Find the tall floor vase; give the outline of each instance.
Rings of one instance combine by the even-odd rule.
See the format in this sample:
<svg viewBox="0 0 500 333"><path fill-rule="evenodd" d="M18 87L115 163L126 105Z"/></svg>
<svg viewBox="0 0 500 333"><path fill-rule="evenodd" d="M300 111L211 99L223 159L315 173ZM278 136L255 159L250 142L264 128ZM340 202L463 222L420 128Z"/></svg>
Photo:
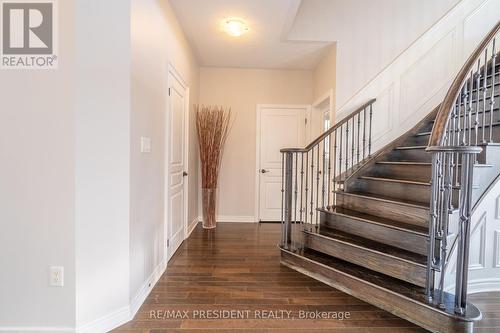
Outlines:
<svg viewBox="0 0 500 333"><path fill-rule="evenodd" d="M204 229L214 229L216 226L216 196L217 188L202 188L202 199L203 219L202 224Z"/></svg>

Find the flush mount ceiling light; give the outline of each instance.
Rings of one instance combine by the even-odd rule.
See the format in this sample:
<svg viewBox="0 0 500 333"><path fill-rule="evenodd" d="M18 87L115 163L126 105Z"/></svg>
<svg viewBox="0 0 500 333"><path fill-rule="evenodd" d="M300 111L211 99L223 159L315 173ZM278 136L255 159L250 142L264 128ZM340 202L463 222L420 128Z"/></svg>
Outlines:
<svg viewBox="0 0 500 333"><path fill-rule="evenodd" d="M228 18L223 20L223 28L225 32L229 35L233 37L239 37L248 32L249 28L245 21L241 19L237 18Z"/></svg>

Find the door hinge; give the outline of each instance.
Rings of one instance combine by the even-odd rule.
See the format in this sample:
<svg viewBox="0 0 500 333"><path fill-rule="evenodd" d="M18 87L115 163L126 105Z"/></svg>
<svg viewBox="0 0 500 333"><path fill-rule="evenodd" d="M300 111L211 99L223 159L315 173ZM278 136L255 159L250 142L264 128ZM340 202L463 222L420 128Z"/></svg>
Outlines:
<svg viewBox="0 0 500 333"><path fill-rule="evenodd" d="M171 96L171 88L169 88L168 91L168 95Z"/></svg>
<svg viewBox="0 0 500 333"><path fill-rule="evenodd" d="M167 239L167 247L169 247L169 239Z"/></svg>
<svg viewBox="0 0 500 333"><path fill-rule="evenodd" d="M306 117L304 120L305 125L309 124L308 123L308 121Z"/></svg>

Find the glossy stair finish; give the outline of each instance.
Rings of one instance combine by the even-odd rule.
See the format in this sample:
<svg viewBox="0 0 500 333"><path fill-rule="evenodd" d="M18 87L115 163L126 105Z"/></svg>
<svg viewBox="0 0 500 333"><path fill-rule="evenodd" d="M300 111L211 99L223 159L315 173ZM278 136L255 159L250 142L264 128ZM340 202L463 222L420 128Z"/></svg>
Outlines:
<svg viewBox="0 0 500 333"><path fill-rule="evenodd" d="M468 304L465 316L456 316L453 312L453 298L448 294L445 301L446 309L441 309L428 304L426 300L423 288L413 285L344 261L309 250L302 253L295 253L281 248L281 263L286 266L369 303L433 332L442 333L472 333L474 322L481 319L481 312L472 304Z"/></svg>
<svg viewBox="0 0 500 333"><path fill-rule="evenodd" d="M379 217L397 221L404 221L405 223L424 227L428 227L429 209L429 205L406 201L396 200L379 195L375 195L367 193L347 192L336 191L337 199L337 205L340 207L360 212Z"/></svg>
<svg viewBox="0 0 500 333"><path fill-rule="evenodd" d="M360 176L351 187L354 191L382 195L388 197L401 199L415 202L425 204L430 202L430 182L421 182L409 180L405 180L396 178L386 178L366 176Z"/></svg>
<svg viewBox="0 0 500 333"><path fill-rule="evenodd" d="M363 238L333 230L329 228L321 228L319 233L305 231L305 240L306 248L314 250L340 259L369 269L422 287L425 285L426 273L426 257L421 255Z"/></svg>
<svg viewBox="0 0 500 333"><path fill-rule="evenodd" d="M423 255L427 255L427 238L428 232L427 228L421 227L371 215L365 214L338 207L330 210L321 210L321 221L320 229L328 228L349 234L365 238L369 240L406 250Z"/></svg>

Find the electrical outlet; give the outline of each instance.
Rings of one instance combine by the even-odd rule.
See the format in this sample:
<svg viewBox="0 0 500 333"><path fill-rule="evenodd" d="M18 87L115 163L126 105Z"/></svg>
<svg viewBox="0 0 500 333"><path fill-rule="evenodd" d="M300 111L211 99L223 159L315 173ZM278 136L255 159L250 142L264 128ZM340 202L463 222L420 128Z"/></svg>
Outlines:
<svg viewBox="0 0 500 333"><path fill-rule="evenodd" d="M50 269L50 284L51 286L62 287L64 286L64 267L58 266L51 266Z"/></svg>

